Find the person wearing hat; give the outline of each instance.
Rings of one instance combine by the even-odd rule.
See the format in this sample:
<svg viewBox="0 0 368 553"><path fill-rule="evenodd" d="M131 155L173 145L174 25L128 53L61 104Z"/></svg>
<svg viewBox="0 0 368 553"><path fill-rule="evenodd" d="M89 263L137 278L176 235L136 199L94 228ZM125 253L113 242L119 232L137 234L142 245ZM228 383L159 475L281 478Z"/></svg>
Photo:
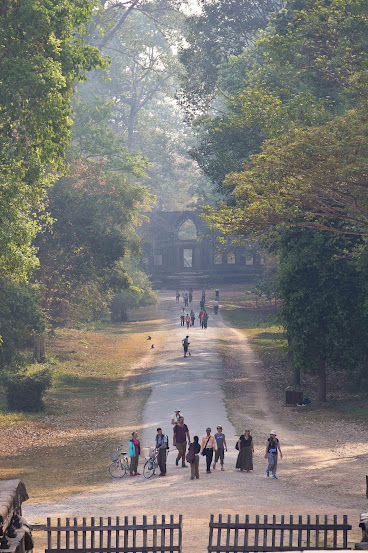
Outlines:
<svg viewBox="0 0 368 553"><path fill-rule="evenodd" d="M213 452L217 450L217 445L216 441L214 437L211 433L211 428L207 426L206 433L202 438L201 447L200 453L206 457L206 461L207 473L211 473L211 465L213 457Z"/></svg>
<svg viewBox="0 0 368 553"><path fill-rule="evenodd" d="M269 437L266 444L265 459L268 459L268 465L266 473L267 477L269 477L271 471L274 479L278 479L277 478L276 474L277 468L278 451L282 460L283 457L280 446L280 442L276 436L276 431L271 429L270 435L270 439Z"/></svg>
<svg viewBox="0 0 368 553"><path fill-rule="evenodd" d="M179 421L180 415L181 417L181 413L180 409L175 409L171 419L171 424L176 425ZM184 416L183 414L182 416Z"/></svg>
<svg viewBox="0 0 368 553"><path fill-rule="evenodd" d="M225 449L227 452L227 446L226 442L225 435L222 431L222 426L218 424L217 429L217 433L215 433L214 437L216 441L217 447L217 449L215 453L215 460L213 466L214 471L216 467L216 464L220 458L221 471L224 471L224 453Z"/></svg>
<svg viewBox="0 0 368 553"><path fill-rule="evenodd" d="M187 443L190 444L190 437L189 430L187 426L184 422L184 416L180 415L178 423L174 426L173 433L173 445L178 449L178 454L176 460L176 466L178 466L181 458L182 462L182 467L185 468L188 466L185 463L185 458Z"/></svg>

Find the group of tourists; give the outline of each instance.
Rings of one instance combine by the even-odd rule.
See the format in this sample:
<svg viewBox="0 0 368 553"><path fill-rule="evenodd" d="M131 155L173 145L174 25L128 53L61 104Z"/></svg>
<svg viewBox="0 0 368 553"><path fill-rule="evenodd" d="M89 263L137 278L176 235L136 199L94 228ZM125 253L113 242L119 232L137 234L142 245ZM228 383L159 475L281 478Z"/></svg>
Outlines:
<svg viewBox="0 0 368 553"><path fill-rule="evenodd" d="M181 326L184 327L186 326L188 329L195 326L195 321L196 317L195 312L191 309L190 313L186 313L185 308L181 308L180 317ZM203 328L207 328L209 316L205 309L201 309L199 316L199 325Z"/></svg>
<svg viewBox="0 0 368 553"><path fill-rule="evenodd" d="M225 435L221 424L216 426L216 434L212 434L211 426L206 428L206 432L201 439L196 435L191 442L189 429L179 408L173 414L171 420L173 427L173 444L177 451L175 463L177 467L187 468L190 464L191 472L190 480L199 479L199 465L200 455L206 458L206 473L209 474L216 469L219 462L221 471L224 471L225 454L228 450ZM239 438L235 446L238 451L236 466L241 472L245 471L249 473L253 468L254 443L249 428ZM283 458L280 445L275 430L271 430L270 435L266 442L265 457L268 461L266 472L267 477L271 476L276 479L278 455ZM166 476L167 470L167 456L169 449L169 440L167 435L163 433L162 428L158 427L155 442L157 454L157 460L160 470L160 477ZM138 471L138 463L140 452L140 444L137 433L135 430L129 443L130 471L131 476L141 475Z"/></svg>
<svg viewBox="0 0 368 553"><path fill-rule="evenodd" d="M193 289L190 289L188 293L187 289L182 291L182 296L185 308L186 307L188 307L189 303L191 303L193 299ZM176 302L178 303L180 300L180 294L179 290L176 290Z"/></svg>

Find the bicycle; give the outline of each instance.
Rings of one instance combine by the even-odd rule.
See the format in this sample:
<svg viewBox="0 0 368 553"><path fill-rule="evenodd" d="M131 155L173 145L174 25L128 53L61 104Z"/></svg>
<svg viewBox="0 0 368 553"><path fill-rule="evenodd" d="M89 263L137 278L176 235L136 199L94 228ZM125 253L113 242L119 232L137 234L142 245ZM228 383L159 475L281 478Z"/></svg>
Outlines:
<svg viewBox="0 0 368 553"><path fill-rule="evenodd" d="M120 478L124 477L129 469L129 464L128 459L127 452L122 451L123 446L121 445L117 447L117 451L109 455L112 462L108 469L110 474L114 478Z"/></svg>
<svg viewBox="0 0 368 553"><path fill-rule="evenodd" d="M150 448L149 451L149 457L144 466L143 472L143 476L147 479L151 478L155 473L156 469L159 468L158 461L157 463L158 452L159 451L154 448Z"/></svg>

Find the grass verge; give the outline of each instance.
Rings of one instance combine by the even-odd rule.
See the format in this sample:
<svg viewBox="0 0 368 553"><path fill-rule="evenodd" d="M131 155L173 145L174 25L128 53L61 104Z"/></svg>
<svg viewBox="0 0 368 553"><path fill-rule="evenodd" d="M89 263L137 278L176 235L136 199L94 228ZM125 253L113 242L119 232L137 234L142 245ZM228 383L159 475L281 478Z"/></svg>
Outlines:
<svg viewBox="0 0 368 553"><path fill-rule="evenodd" d="M292 367L287 360L287 341L283 329L277 322L278 306L267 300L261 300L252 294L236 291L223 291L221 299L222 308L221 312L224 319L231 326L242 331L248 339L250 344L262 363L266 386L274 401L278 402L279 406L284 405L285 388L293 382ZM316 401L317 380L314 375L302 374L302 387L304 391L304 396L312 398L312 404L306 408L289 408L284 410L283 414L288 420L291 425L298 425L312 418L315 423L322 422L328 419L332 421L338 417L345 420L368 421L368 410L367 393L363 391L357 391L352 380L351 372L347 371L331 372L328 377L328 403ZM241 401L245 384L241 385L241 367L236 367L236 361L231 359L232 353L226 352L226 348L223 344L221 351L230 371L230 378L235 378L237 385L237 391L225 383L225 392L232 401ZM231 375L234 370L236 374Z"/></svg>
<svg viewBox="0 0 368 553"><path fill-rule="evenodd" d="M116 324L105 324L91 330L59 329L48 344L48 364L53 374L53 383L45 398L45 411L36 414L12 413L7 411L4 398L0 396L0 429L3 441L8 447L0 452L0 471L3 479L22 478L33 501L59 498L68 494L81 492L98 486L111 480L108 473L109 455L119 443L127 444L131 431L140 427L142 408L150 392L147 380L150 362L155 350L150 347L152 342L147 340L148 333L157 346L164 340L163 332L159 330L158 309L150 307L139 311L136 322Z"/></svg>

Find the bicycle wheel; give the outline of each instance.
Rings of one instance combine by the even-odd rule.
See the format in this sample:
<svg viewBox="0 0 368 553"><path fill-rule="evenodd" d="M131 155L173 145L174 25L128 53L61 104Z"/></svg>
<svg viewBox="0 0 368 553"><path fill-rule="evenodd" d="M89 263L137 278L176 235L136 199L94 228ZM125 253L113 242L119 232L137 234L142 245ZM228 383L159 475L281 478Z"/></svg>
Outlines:
<svg viewBox="0 0 368 553"><path fill-rule="evenodd" d="M151 459L147 460L144 466L143 473L144 477L148 479L149 478L153 476L155 474L156 466L155 462Z"/></svg>
<svg viewBox="0 0 368 553"><path fill-rule="evenodd" d="M127 469L125 465L119 460L118 460L114 462L109 466L109 471L110 475L114 478L121 478L125 476Z"/></svg>

